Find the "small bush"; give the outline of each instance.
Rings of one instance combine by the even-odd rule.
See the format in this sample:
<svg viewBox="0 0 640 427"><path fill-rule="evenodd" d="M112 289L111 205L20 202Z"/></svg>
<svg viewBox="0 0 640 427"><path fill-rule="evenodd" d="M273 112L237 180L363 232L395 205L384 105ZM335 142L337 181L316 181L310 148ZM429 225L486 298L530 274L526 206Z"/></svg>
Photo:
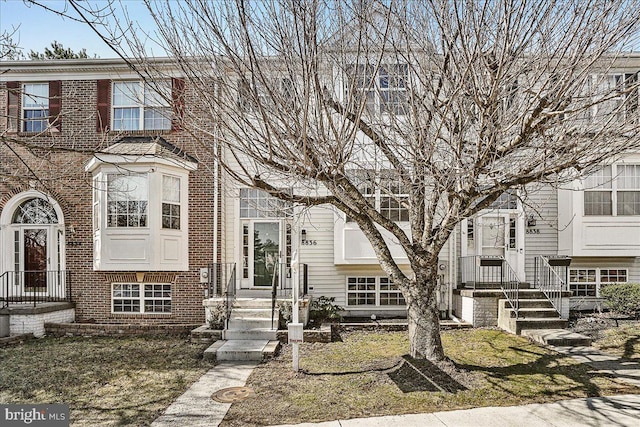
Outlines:
<svg viewBox="0 0 640 427"><path fill-rule="evenodd" d="M210 329L216 330L220 330L224 329L227 314L226 313L225 305L222 301L213 306L209 307L210 313L210 317L208 322Z"/></svg>
<svg viewBox="0 0 640 427"><path fill-rule="evenodd" d="M340 306L335 304L335 297L330 298L322 296L311 301L310 310L310 319L318 323L329 321L330 322L334 322L342 320L340 312L344 309Z"/></svg>
<svg viewBox="0 0 640 427"><path fill-rule="evenodd" d="M614 285L608 285L601 288L601 294L606 300L608 307L615 312L629 316L633 316L638 317L640 314L640 284L618 284Z"/></svg>
<svg viewBox="0 0 640 427"><path fill-rule="evenodd" d="M279 329L286 329L288 323L292 322L292 302L288 300L279 300L277 304L279 309Z"/></svg>

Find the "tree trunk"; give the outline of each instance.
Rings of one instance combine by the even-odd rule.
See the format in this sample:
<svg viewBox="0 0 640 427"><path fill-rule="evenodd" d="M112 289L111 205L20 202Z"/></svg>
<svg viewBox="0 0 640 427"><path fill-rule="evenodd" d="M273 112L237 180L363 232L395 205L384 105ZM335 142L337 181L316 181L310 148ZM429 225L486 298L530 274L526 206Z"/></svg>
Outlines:
<svg viewBox="0 0 640 427"><path fill-rule="evenodd" d="M422 358L437 361L445 358L440 335L439 318L439 312L437 303L436 292L437 284L434 277L430 283L418 283L414 284L414 288L405 297L407 304L408 330L410 343L410 355L415 358Z"/></svg>

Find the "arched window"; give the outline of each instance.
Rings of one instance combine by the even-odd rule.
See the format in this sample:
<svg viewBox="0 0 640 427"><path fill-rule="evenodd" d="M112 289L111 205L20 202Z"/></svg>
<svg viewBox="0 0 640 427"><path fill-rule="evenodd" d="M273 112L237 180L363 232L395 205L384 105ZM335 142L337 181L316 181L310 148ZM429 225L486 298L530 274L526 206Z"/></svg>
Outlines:
<svg viewBox="0 0 640 427"><path fill-rule="evenodd" d="M12 220L12 224L58 224L58 218L54 208L50 203L43 199L39 198L32 198L20 204L20 205L15 211Z"/></svg>

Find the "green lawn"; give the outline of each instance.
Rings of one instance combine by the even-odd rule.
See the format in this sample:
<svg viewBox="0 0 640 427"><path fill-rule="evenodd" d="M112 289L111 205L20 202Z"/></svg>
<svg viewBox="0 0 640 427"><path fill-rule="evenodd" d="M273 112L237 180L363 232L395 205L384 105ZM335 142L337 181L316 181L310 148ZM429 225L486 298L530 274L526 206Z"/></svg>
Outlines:
<svg viewBox="0 0 640 427"><path fill-rule="evenodd" d="M107 425L112 426L141 426L150 424L175 399L213 365L202 360L203 345L191 345L182 338L45 338L29 341L24 344L0 349L0 403L66 403L70 405L72 425L81 426Z"/></svg>

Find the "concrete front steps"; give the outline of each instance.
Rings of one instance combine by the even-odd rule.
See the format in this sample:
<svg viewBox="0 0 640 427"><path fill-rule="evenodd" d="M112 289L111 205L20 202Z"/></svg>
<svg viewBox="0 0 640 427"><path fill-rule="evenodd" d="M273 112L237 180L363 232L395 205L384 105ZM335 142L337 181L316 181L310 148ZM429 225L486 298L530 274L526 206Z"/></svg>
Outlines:
<svg viewBox="0 0 640 427"><path fill-rule="evenodd" d="M514 334L526 336L539 343L548 345L579 346L590 345L591 341L588 337L565 330L568 325L568 320L561 317L542 291L534 288L519 289L518 310L518 317L506 299L499 300L498 307L498 326L503 329ZM571 292L566 292L563 296L567 302Z"/></svg>
<svg viewBox="0 0 640 427"><path fill-rule="evenodd" d="M222 361L259 361L272 356L278 351L280 344L277 338L277 331L279 312L277 308L273 314L273 325L272 320L271 300L264 298L237 298L233 304L227 328L222 333L222 340L217 341L205 351L205 357L212 358Z"/></svg>

